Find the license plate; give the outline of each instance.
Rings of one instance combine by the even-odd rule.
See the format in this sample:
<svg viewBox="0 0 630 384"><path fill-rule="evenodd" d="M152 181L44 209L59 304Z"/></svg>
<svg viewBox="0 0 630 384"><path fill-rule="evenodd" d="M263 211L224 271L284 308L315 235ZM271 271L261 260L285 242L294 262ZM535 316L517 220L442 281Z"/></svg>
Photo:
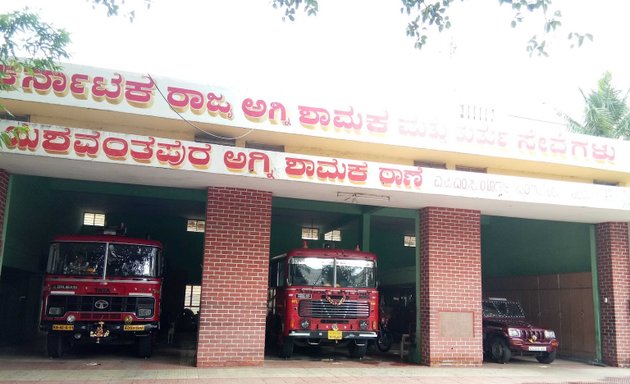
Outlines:
<svg viewBox="0 0 630 384"><path fill-rule="evenodd" d="M328 339L331 340L341 340L342 338L342 331L336 330L329 330L328 333Z"/></svg>
<svg viewBox="0 0 630 384"><path fill-rule="evenodd" d="M538 351L545 352L547 351L547 347L545 346L529 346L528 349L530 351Z"/></svg>
<svg viewBox="0 0 630 384"><path fill-rule="evenodd" d="M124 328L123 326L124 331L143 331L145 330L145 326L143 325L124 325Z"/></svg>
<svg viewBox="0 0 630 384"><path fill-rule="evenodd" d="M74 325L68 324L53 324L52 326L52 330L66 331L70 331L74 330Z"/></svg>

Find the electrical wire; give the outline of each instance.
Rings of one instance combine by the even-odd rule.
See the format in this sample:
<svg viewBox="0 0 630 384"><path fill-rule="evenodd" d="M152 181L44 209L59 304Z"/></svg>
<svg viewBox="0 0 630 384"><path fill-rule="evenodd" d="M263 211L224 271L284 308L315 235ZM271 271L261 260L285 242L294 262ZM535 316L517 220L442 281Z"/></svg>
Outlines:
<svg viewBox="0 0 630 384"><path fill-rule="evenodd" d="M155 87L162 98L167 104L172 111L179 116L179 118L189 125L195 129L208 135L219 139L226 140L237 140L245 137L253 132L255 128L250 128L248 132L247 132L242 135L234 137L227 137L215 134L207 131L199 127L187 119L180 113L176 110L173 107L168 101L158 84L153 77L149 74L147 74L148 78L152 81Z"/></svg>

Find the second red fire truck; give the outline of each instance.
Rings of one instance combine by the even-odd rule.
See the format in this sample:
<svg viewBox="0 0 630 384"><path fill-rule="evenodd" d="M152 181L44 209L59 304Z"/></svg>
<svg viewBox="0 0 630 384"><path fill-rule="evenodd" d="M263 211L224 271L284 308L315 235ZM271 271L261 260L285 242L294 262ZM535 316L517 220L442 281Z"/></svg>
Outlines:
<svg viewBox="0 0 630 384"><path fill-rule="evenodd" d="M315 249L301 248L272 258L270 269L270 283L267 328L268 341L277 346L280 357L290 358L295 345L309 345L332 344L347 345L351 357L362 358L367 352L368 342L377 338L379 304L376 283L376 254L354 250L328 249Z"/></svg>

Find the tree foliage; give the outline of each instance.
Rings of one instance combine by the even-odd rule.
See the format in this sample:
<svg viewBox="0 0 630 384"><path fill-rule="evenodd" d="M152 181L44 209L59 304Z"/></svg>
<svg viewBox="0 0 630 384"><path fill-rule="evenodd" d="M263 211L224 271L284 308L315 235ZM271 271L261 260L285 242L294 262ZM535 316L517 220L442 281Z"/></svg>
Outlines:
<svg viewBox="0 0 630 384"><path fill-rule="evenodd" d="M452 23L449 13L455 0L436 0L432 2L428 0L400 0L402 4L400 11L410 17L406 29L406 35L414 40L414 47L420 49L427 44L429 34L433 31L441 32L451 27ZM513 11L513 17L510 24L514 28L524 21L526 13L541 12L544 17L544 24L541 29L544 35L554 32L561 26L561 14L559 10L551 11L552 0L499 0L499 4L508 4ZM310 16L318 15L319 9L318 0L273 0L273 8L284 9L283 21L287 19L294 21L297 13L303 6L303 11ZM535 35L527 43L526 48L530 55L547 56L546 41ZM583 34L575 32L570 32L567 39L571 42L571 47L580 46L587 40L592 41L593 37L591 34Z"/></svg>
<svg viewBox="0 0 630 384"><path fill-rule="evenodd" d="M630 139L630 109L627 103L630 90L624 93L620 90L614 88L612 84L612 75L607 71L598 82L597 89L593 90L587 96L581 89L580 91L585 102L583 123L581 123L566 115L563 115L567 123L570 130L577 133L613 138L619 138Z"/></svg>
<svg viewBox="0 0 630 384"><path fill-rule="evenodd" d="M11 90L12 86L2 81L6 76L6 70L31 73L38 71L56 71L60 69L58 62L70 58L66 49L71 42L69 33L62 28L58 28L49 23L42 20L39 15L28 8L25 9L4 14L0 14L0 33L2 45L0 47L0 92ZM122 15L132 21L135 17L135 9L126 5L125 0L85 0L92 3L93 8L105 8L108 16ZM4 145L8 145L13 136L22 132L28 128L24 125L9 133L0 131L0 149ZM0 112L6 113L12 116L11 112L0 104ZM151 0L143 0L146 7L150 8Z"/></svg>

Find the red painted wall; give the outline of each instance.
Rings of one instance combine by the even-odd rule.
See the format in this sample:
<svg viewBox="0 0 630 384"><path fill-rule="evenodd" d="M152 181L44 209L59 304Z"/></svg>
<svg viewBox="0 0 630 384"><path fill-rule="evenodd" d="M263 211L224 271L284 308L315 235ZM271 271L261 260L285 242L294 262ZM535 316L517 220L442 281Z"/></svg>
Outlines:
<svg viewBox="0 0 630 384"><path fill-rule="evenodd" d="M600 299L602 358L604 363L613 366L626 367L630 366L630 320L630 268L628 234L628 223L609 222L596 224L596 237L598 280Z"/></svg>
<svg viewBox="0 0 630 384"><path fill-rule="evenodd" d="M261 365L264 359L265 326L271 218L272 193L253 190L219 187L210 187L208 191L202 282L201 304L197 353L197 367L247 365Z"/></svg>
<svg viewBox="0 0 630 384"><path fill-rule="evenodd" d="M420 209L420 225L419 234L420 258L419 294L420 302L420 355L422 364L432 366L480 366L483 360L481 304L482 294L480 231L480 211L434 207Z"/></svg>

